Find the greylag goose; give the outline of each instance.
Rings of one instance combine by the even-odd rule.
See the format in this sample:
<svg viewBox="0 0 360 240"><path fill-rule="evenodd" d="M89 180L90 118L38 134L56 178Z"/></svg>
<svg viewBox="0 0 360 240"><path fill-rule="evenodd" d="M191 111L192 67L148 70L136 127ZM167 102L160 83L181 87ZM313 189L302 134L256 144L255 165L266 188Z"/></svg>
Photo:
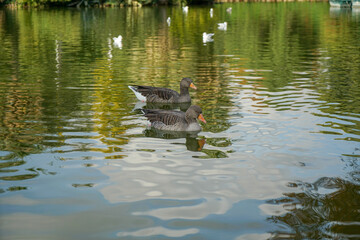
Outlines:
<svg viewBox="0 0 360 240"><path fill-rule="evenodd" d="M207 123L203 116L201 108L196 105L192 105L186 112L170 110L154 109L142 109L144 115L151 123L151 127L161 130L168 131L181 131L192 132L201 131L201 127L197 121L197 119L205 123Z"/></svg>
<svg viewBox="0 0 360 240"><path fill-rule="evenodd" d="M189 94L188 88L190 87L194 89L197 89L193 83L192 79L188 78L183 78L180 83L180 94L172 89L156 87L135 85L128 86L135 94L138 99L143 102L160 103L180 103L191 102L191 98Z"/></svg>

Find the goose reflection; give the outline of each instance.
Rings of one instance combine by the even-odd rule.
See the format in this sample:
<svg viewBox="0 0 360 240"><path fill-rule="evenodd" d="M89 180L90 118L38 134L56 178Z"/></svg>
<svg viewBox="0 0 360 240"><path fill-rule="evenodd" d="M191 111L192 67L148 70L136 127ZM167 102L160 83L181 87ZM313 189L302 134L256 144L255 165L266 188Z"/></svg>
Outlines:
<svg viewBox="0 0 360 240"><path fill-rule="evenodd" d="M206 141L204 138L198 138L198 133L200 132L182 132L166 131L153 128L149 128L144 130L144 135L147 137L157 138L168 139L174 139L185 138L185 143L187 150L192 151L201 151L205 145Z"/></svg>

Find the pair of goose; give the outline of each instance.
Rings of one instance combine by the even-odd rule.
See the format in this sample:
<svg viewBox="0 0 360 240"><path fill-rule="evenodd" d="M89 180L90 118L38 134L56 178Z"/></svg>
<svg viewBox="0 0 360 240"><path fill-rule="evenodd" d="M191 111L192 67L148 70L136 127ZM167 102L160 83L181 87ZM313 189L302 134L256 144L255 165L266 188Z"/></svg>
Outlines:
<svg viewBox="0 0 360 240"><path fill-rule="evenodd" d="M155 109L142 109L143 114L151 123L151 127L161 130L168 131L175 131L196 132L201 131L201 127L197 121L197 119L205 123L207 123L202 114L202 110L198 105L193 105L188 108L186 112L169 110ZM165 88L146 86L136 85L128 86L135 94L138 99L143 102L154 103L176 104L183 103L191 103L191 98L189 94L189 88L197 89L191 78L183 78L180 83L180 93L177 92L171 89Z"/></svg>

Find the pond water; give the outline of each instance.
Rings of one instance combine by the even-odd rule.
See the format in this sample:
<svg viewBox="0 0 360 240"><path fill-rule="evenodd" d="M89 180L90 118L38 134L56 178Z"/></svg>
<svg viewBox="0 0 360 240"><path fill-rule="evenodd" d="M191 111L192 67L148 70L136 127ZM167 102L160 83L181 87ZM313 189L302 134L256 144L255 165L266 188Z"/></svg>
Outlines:
<svg viewBox="0 0 360 240"><path fill-rule="evenodd" d="M360 238L360 9L331 9L327 3L301 3L250 3L219 4L211 6L191 6L186 14L181 7L123 8L119 9L0 10L0 214L0 239L280 239ZM138 108L151 107L140 103L127 86L132 84L160 86L179 90L179 81L184 77L191 77L198 89L191 89L192 103L202 107L207 124L201 123L203 130L196 136L155 135ZM212 42L202 43L202 32L215 33ZM112 37L123 36L122 46L114 46ZM218 29L218 24L227 21L227 30ZM213 7L213 17L208 13Z"/></svg>

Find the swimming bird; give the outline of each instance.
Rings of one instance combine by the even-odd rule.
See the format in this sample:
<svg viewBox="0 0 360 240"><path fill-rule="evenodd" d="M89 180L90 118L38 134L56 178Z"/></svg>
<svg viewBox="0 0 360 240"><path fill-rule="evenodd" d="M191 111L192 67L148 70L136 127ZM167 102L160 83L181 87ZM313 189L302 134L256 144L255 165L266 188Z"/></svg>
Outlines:
<svg viewBox="0 0 360 240"><path fill-rule="evenodd" d="M171 22L171 18L169 17L168 16L167 21L168 26L170 26Z"/></svg>
<svg viewBox="0 0 360 240"><path fill-rule="evenodd" d="M225 23L218 23L218 29L226 31L227 29L227 22L223 22Z"/></svg>
<svg viewBox="0 0 360 240"><path fill-rule="evenodd" d="M230 7L225 10L230 14L232 13L232 8Z"/></svg>
<svg viewBox="0 0 360 240"><path fill-rule="evenodd" d="M203 35L203 43L212 42L213 41L212 36L215 34L213 33L208 33L204 32Z"/></svg>
<svg viewBox="0 0 360 240"><path fill-rule="evenodd" d="M191 98L189 94L188 88L190 87L194 89L197 89L193 82L191 78L183 78L180 82L180 94L172 89L156 87L148 86L144 86L136 85L128 86L135 94L138 99L143 102L158 103L180 103L191 102Z"/></svg>
<svg viewBox="0 0 360 240"><path fill-rule="evenodd" d="M122 47L122 37L120 34L118 37L114 37L113 39L114 41L114 45L119 48L121 49Z"/></svg>
<svg viewBox="0 0 360 240"><path fill-rule="evenodd" d="M213 8L211 8L210 11L210 16L212 19L213 15Z"/></svg>
<svg viewBox="0 0 360 240"><path fill-rule="evenodd" d="M184 6L183 8L182 6L182 9L184 13L188 13L188 9L189 7L188 6Z"/></svg>
<svg viewBox="0 0 360 240"><path fill-rule="evenodd" d="M172 110L154 109L141 109L144 115L150 122L152 127L159 130L168 131L180 131L193 132L197 132L201 131L201 127L197 121L197 119L205 123L207 123L202 114L202 110L198 105L190 106L186 112Z"/></svg>

